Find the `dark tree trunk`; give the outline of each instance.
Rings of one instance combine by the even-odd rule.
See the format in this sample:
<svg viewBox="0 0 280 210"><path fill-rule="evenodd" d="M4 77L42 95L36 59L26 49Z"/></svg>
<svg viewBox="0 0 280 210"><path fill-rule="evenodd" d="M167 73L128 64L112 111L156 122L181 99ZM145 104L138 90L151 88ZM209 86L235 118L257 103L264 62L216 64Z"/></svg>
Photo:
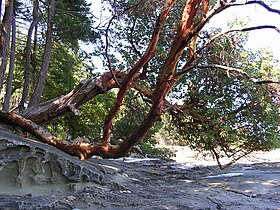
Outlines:
<svg viewBox="0 0 280 210"><path fill-rule="evenodd" d="M2 24L0 42L0 91L1 91L3 87L4 77L7 65L9 48L10 42L10 34L12 21L13 5L13 0L6 0L5 3L5 12L3 17Z"/></svg>
<svg viewBox="0 0 280 210"><path fill-rule="evenodd" d="M49 65L51 52L52 46L52 29L53 25L52 22L52 18L54 14L54 8L55 0L51 0L49 5L48 12L48 17L47 30L45 47L44 52L43 59L41 67L40 75L34 92L30 101L30 106L33 106L38 104L40 100L44 87L46 82Z"/></svg>
<svg viewBox="0 0 280 210"><path fill-rule="evenodd" d="M10 105L10 100L12 93L12 85L14 70L15 57L15 53L16 35L16 26L15 17L13 14L12 21L12 37L11 50L10 61L9 68L9 72L7 82L6 93L4 102L3 106L3 110L4 112L8 112Z"/></svg>
<svg viewBox="0 0 280 210"><path fill-rule="evenodd" d="M31 60L31 52L32 34L34 30L34 29L38 22L38 0L34 0L33 3L33 20L28 31L26 47L25 56L25 64L24 83L23 92L20 104L20 111L28 107L28 95L30 83L30 78ZM37 55L34 52L35 56Z"/></svg>
<svg viewBox="0 0 280 210"><path fill-rule="evenodd" d="M0 0L0 14L2 14L2 0ZM3 26L0 26L0 30L1 28Z"/></svg>

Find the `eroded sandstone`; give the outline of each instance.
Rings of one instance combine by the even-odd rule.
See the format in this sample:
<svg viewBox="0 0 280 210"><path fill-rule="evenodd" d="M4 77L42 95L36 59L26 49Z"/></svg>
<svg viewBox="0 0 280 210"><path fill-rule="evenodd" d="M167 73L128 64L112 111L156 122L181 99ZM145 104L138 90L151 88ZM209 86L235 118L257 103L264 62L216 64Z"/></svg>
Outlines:
<svg viewBox="0 0 280 210"><path fill-rule="evenodd" d="M183 169L158 160L146 166L137 161L129 163L119 160L108 160L93 158L87 161L82 161L46 144L27 139L0 129L0 209L72 209L154 209L257 209L280 209L279 193L280 176L280 163L265 163L246 165L236 164L222 173L217 166L197 167ZM221 173L243 174L242 176L232 177L215 176Z"/></svg>

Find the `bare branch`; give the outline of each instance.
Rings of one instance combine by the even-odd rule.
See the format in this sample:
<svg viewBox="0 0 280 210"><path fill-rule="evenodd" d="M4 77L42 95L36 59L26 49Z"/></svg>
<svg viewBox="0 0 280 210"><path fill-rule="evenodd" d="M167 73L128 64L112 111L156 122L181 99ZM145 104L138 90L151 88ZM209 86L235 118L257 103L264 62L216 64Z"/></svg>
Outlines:
<svg viewBox="0 0 280 210"><path fill-rule="evenodd" d="M197 66L194 65L190 66L186 65L181 69L182 70L175 75L179 77L189 72L195 68Z"/></svg>
<svg viewBox="0 0 280 210"><path fill-rule="evenodd" d="M224 35L235 32L244 32L256 30L265 29L271 29L276 30L280 35L280 29L275 26L271 25L262 25L260 26L256 26L244 28L239 28L227 30L218 34L212 38L207 41L202 47L197 50L195 54L197 54L197 55L201 53L203 49L204 49L210 45L212 43ZM184 71L184 68L181 70Z"/></svg>
<svg viewBox="0 0 280 210"><path fill-rule="evenodd" d="M105 38L106 36L105 54L106 60L107 58L108 67L111 73L113 78L114 78L115 82L118 86L119 88L120 86L120 85L113 71L110 57L108 52L109 50L109 31L110 25L111 25L113 20L115 17L114 15L110 20L106 29L106 31Z"/></svg>
<svg viewBox="0 0 280 210"><path fill-rule="evenodd" d="M232 3L225 3L226 5L231 6L241 6L253 4L258 4L263 7L270 12L276 13L280 15L280 10L272 8L263 1L255 0L251 1L247 1L239 3L240 2Z"/></svg>
<svg viewBox="0 0 280 210"><path fill-rule="evenodd" d="M237 76L242 76L257 84L262 84L273 83L280 84L280 81L274 80L260 80L252 77L247 73L244 70L237 68L226 66L215 64L211 64L202 66L199 65L195 67L200 68L218 68L224 70L225 70L229 73L234 72L240 74Z"/></svg>
<svg viewBox="0 0 280 210"><path fill-rule="evenodd" d="M43 123L47 121L51 120L65 113L70 111L78 113L76 109L77 109L83 104L90 100L94 97L100 94L103 94L109 91L110 89L118 87L115 82L110 72L106 72L96 81L90 79L81 81L79 85L73 90L67 94L50 100L46 102L36 106L30 107L20 112L20 115L36 123ZM125 75L125 74L119 71L113 71L114 74L120 82Z"/></svg>
<svg viewBox="0 0 280 210"><path fill-rule="evenodd" d="M122 102L127 92L130 87L132 82L142 67L145 66L155 52L161 30L168 16L170 11L174 4L175 4L176 0L167 0L164 6L160 15L158 16L151 39L151 40L145 52L141 58L139 60L132 68L126 76L118 93L116 101L114 105L107 116L107 117L104 124L103 133L103 137L102 141L104 144L108 144L110 140L110 133L113 119L119 110Z"/></svg>
<svg viewBox="0 0 280 210"><path fill-rule="evenodd" d="M194 68L190 65L198 59L198 57L199 53L213 42L222 36L233 32L245 32L254 30L265 29L271 29L275 30L279 33L280 33L280 29L275 26L271 25L263 25L261 26L256 26L244 28L231 29L223 32L215 36L211 39L206 42L205 45L200 48L195 52L194 51L193 55L181 70L181 71L176 74L177 77L180 77ZM263 2L261 1L251 1L244 3L228 3L224 1L219 1L214 7L214 8L205 15L204 16L201 20L199 24L194 28L192 32L192 36L188 36L189 40L184 40L188 43L191 39L191 38L198 34L205 25L206 23L210 21L211 18L224 10L232 6L239 6L247 4L259 4L263 6L270 11L279 13L278 12L280 11L271 8Z"/></svg>
<svg viewBox="0 0 280 210"><path fill-rule="evenodd" d="M111 25L115 19L119 17L119 16L124 14L128 11L134 8L135 7L139 6L139 4L137 4L131 7L128 7L122 11L122 13L117 15L113 15L109 21L105 31L105 38L106 36L105 43L105 56L107 60L108 64L108 67L111 73L114 80L118 87L122 87L121 86L118 81L115 74L114 75L114 70L113 70L111 61L108 51L109 53L109 30Z"/></svg>

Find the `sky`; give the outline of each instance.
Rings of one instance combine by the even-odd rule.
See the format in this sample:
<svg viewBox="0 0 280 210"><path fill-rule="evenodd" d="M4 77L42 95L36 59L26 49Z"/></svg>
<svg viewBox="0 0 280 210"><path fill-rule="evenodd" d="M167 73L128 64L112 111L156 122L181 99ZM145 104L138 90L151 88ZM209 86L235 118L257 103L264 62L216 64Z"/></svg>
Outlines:
<svg viewBox="0 0 280 210"><path fill-rule="evenodd" d="M237 17L244 20L250 20L249 25L247 26L268 25L276 25L280 30L280 15L273 13L269 12L261 6L257 5L248 5L244 6L238 6L229 8L224 11L213 17L207 25L207 27L220 27L226 30L227 28L227 22ZM280 61L280 33L278 33L274 30L270 29L264 29L260 30L256 30L249 33L249 39L246 47L256 50L260 48L268 48L272 50L276 59ZM90 3L92 3L92 9L95 13L101 10L101 0L86 0ZM280 10L280 0L265 0L265 2L273 8ZM101 60L96 59L96 63L102 63ZM96 15L97 17L100 15Z"/></svg>
<svg viewBox="0 0 280 210"><path fill-rule="evenodd" d="M277 26L280 30L280 15L273 13L269 12L261 6L257 5L247 5L243 6L232 7L224 11L217 15L210 21L209 25L214 26L219 26L223 28L227 28L227 21L232 19L236 17L246 20L250 19L249 26L266 25L272 25ZM256 30L249 33L249 39L247 45L250 48L256 50L262 47L266 47L271 48L276 58L280 61L280 33L278 33L274 30L270 29L264 29L260 30ZM272 2L272 8L279 9L280 11L280 0L269 1Z"/></svg>

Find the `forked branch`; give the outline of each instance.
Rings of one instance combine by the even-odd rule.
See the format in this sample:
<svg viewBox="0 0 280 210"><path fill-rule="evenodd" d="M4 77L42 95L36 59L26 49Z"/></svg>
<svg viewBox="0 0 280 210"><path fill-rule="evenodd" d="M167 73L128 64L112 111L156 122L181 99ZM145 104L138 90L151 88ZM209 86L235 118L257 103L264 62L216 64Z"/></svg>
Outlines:
<svg viewBox="0 0 280 210"><path fill-rule="evenodd" d="M113 118L114 118L120 109L121 104L127 92L130 87L132 82L138 73L143 67L150 59L155 52L161 30L168 16L171 9L176 1L177 0L166 0L166 2L163 9L161 13L157 19L152 36L151 40L148 46L146 51L142 57L140 59L132 68L126 76L122 84L118 93L117 98L114 105L107 116L107 117L104 124L103 133L103 137L102 141L104 144L108 144L110 140L110 130L111 132Z"/></svg>

